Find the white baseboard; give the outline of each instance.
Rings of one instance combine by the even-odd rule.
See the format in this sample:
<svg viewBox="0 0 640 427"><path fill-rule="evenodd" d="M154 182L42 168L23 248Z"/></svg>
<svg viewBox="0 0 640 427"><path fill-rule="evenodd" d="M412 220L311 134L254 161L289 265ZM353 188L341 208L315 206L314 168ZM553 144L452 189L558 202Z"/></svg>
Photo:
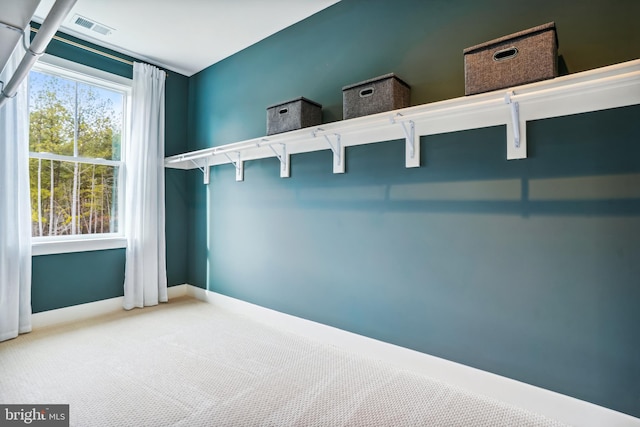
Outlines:
<svg viewBox="0 0 640 427"><path fill-rule="evenodd" d="M118 311L123 310L124 297L116 297L89 303L83 304L46 311L38 313L32 315L32 330L52 326L70 322L76 322L112 313ZM182 296L187 295L187 285L181 285L168 287L168 296L169 300Z"/></svg>
<svg viewBox="0 0 640 427"><path fill-rule="evenodd" d="M640 427L640 419L587 402L488 372L412 350L283 313L193 286L187 285L186 294L211 304L215 307L250 317L277 328L309 337L321 342L349 350L349 351L389 362L401 368L425 375L479 394L505 402L571 425L590 427Z"/></svg>
<svg viewBox="0 0 640 427"><path fill-rule="evenodd" d="M183 296L184 296L188 295L188 288L192 288L193 286L185 284L181 284L183 285L179 285L168 287L168 296L169 300Z"/></svg>

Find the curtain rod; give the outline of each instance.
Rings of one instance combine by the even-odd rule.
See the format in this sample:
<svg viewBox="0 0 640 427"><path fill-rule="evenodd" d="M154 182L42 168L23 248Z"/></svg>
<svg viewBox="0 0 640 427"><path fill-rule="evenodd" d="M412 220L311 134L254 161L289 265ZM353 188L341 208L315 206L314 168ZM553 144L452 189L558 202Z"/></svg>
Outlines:
<svg viewBox="0 0 640 427"><path fill-rule="evenodd" d="M53 39L70 45L111 59L133 66L133 62L110 54L90 47L58 36L54 34ZM35 33L37 33L38 29L31 27L30 30Z"/></svg>

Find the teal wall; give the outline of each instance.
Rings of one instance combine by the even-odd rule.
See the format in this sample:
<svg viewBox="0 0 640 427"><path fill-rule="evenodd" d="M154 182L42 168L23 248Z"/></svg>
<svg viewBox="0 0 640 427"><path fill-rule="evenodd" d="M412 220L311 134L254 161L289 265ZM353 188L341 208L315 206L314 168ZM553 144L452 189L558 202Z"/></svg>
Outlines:
<svg viewBox="0 0 640 427"><path fill-rule="evenodd" d="M112 250L81 252L66 254L59 254L33 257L32 268L32 308L34 313L122 296L123 292L125 249L113 249Z"/></svg>
<svg viewBox="0 0 640 427"><path fill-rule="evenodd" d="M121 296L123 292L125 249L51 255L33 256L32 305L34 313ZM186 226L188 210L188 203L186 197L187 175L173 170L166 170L166 210L167 278L170 286L185 283L187 278L187 249ZM186 151L186 138L188 86L188 78L169 71L166 86L165 153L171 155ZM132 79L132 66L99 55L53 39L45 51L49 54ZM58 34L63 38L78 42L129 60L133 59L97 46L88 44L65 34Z"/></svg>
<svg viewBox="0 0 640 427"><path fill-rule="evenodd" d="M528 123L529 159L507 162L505 128L497 127L425 137L421 141L422 168L404 169L404 149L401 143L385 143L347 148L347 174L332 175L330 150L292 156L291 178L279 179L277 159L245 162L245 182L235 182L233 166L212 167L212 184L204 187L199 171L184 172L191 192L188 227L188 280L192 284L267 307L428 353L566 394L640 417L640 311L636 307L640 297L640 149L639 106ZM571 73L640 58L640 1L482 1L345 0L191 77L189 84L188 149L193 150L265 135L265 106L302 95L322 103L325 123L341 119L341 86L392 71L412 85L412 105L460 96L464 93L462 48L549 21L556 21L561 53Z"/></svg>

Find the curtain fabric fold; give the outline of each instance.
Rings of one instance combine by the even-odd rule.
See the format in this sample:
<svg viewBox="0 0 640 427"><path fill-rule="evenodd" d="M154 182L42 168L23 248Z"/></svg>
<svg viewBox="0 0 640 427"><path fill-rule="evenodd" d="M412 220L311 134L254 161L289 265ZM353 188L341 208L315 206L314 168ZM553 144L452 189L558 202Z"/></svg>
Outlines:
<svg viewBox="0 0 640 427"><path fill-rule="evenodd" d="M0 109L0 341L15 338L18 334L31 331L31 220L29 170L29 134L28 87L26 79L20 86L15 97L9 100ZM26 52L20 43L16 48L0 77L0 81L8 82Z"/></svg>
<svg viewBox="0 0 640 427"><path fill-rule="evenodd" d="M165 81L166 75L164 71L150 65L135 62L133 70L132 111L130 138L126 146L126 198L124 224L127 242L123 308L127 309L149 306L168 301L167 293L165 237L164 176L164 153Z"/></svg>

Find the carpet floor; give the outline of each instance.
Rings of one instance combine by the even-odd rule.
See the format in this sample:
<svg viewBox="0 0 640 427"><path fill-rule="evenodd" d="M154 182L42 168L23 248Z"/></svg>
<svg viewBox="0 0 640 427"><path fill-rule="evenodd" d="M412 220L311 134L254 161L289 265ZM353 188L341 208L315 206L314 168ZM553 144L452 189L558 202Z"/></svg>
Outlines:
<svg viewBox="0 0 640 427"><path fill-rule="evenodd" d="M69 404L71 426L391 426L451 426L560 427L561 423L527 411L394 366L297 335L267 326L247 317L215 308L210 304L183 296L156 307L119 312L82 322L40 329L0 344L0 403Z"/></svg>

